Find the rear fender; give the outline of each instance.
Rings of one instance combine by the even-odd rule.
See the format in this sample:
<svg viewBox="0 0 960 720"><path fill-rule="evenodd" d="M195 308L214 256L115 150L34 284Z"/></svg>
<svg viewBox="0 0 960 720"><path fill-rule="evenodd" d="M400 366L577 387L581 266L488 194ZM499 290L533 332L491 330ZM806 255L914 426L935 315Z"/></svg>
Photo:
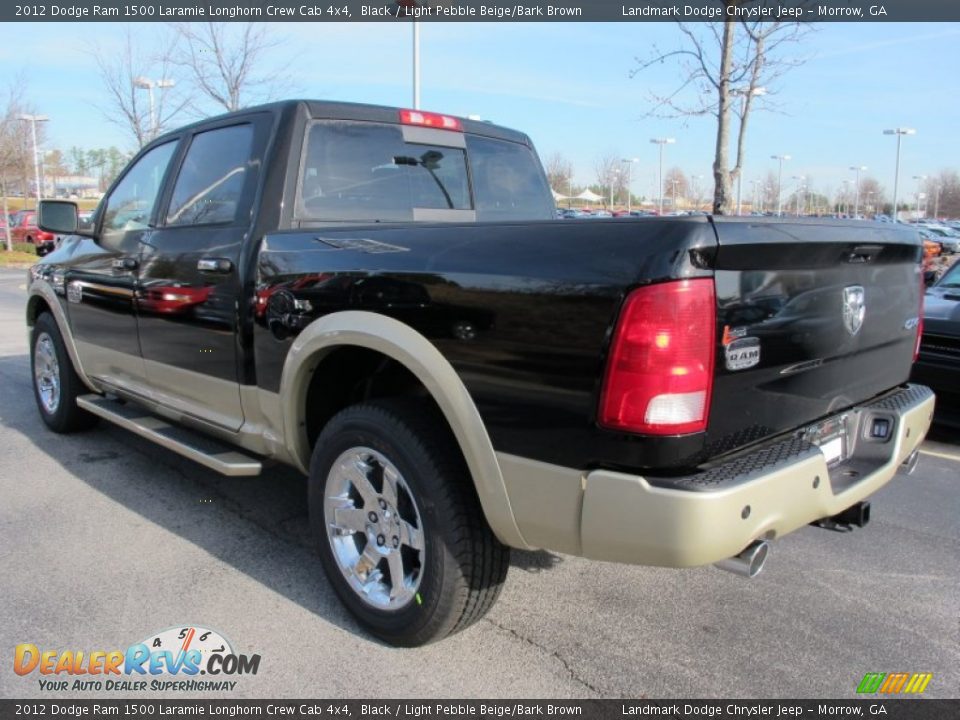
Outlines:
<svg viewBox="0 0 960 720"><path fill-rule="evenodd" d="M285 443L289 455L303 472L308 472L311 451L305 423L307 391L315 368L325 355L338 347L355 346L377 351L399 362L417 377L438 405L455 436L472 477L488 523L501 541L513 547L529 548L518 529L507 493L501 469L488 434L471 396L454 369L431 342L407 325L386 316L364 311L344 311L325 316L312 323L299 335L287 354L281 378L280 403Z"/></svg>

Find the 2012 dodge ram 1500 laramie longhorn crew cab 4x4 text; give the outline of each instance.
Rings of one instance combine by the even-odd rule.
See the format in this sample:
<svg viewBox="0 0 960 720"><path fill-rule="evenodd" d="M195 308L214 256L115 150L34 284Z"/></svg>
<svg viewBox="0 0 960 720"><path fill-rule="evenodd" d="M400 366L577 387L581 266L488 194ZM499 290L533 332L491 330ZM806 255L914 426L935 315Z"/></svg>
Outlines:
<svg viewBox="0 0 960 720"><path fill-rule="evenodd" d="M393 644L418 645L464 628L492 607L507 573L509 548L542 548L609 561L679 567L719 563L747 575L760 570L770 541L809 523L863 525L869 516L864 499L913 462L930 422L934 400L928 388L906 384L918 342L921 299L920 248L915 232L875 224L698 217L557 221L546 178L527 136L491 124L424 112L328 102L289 101L213 118L165 135L143 148L109 190L90 223L79 227L74 204L52 201L40 205L43 227L72 237L31 270L27 311L35 392L41 416L53 431L68 432L103 417L226 475L256 475L266 458L288 463L309 476L309 512L324 568L340 598L368 630Z"/></svg>

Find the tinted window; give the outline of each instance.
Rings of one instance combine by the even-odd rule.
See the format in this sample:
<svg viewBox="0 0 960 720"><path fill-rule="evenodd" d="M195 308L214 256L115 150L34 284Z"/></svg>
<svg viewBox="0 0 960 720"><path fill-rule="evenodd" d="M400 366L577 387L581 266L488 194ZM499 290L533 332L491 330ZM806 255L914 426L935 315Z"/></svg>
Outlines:
<svg viewBox="0 0 960 720"><path fill-rule="evenodd" d="M108 198L105 209L102 236L106 243L117 242L126 231L144 229L148 227L166 170L177 143L173 141L156 147L152 149L138 160L134 166L127 172Z"/></svg>
<svg viewBox="0 0 960 720"><path fill-rule="evenodd" d="M534 152L525 145L475 136L467 136L467 144L474 186L474 193L478 221L554 219L555 213L551 193Z"/></svg>
<svg viewBox="0 0 960 720"><path fill-rule="evenodd" d="M328 220L413 220L413 209L472 210L464 150L456 148L406 143L398 126L344 122L316 122L310 127L302 170L297 215L305 219Z"/></svg>
<svg viewBox="0 0 960 720"><path fill-rule="evenodd" d="M253 130L252 125L238 125L199 133L193 139L177 178L166 220L168 225L189 225L235 222L242 195L252 148Z"/></svg>

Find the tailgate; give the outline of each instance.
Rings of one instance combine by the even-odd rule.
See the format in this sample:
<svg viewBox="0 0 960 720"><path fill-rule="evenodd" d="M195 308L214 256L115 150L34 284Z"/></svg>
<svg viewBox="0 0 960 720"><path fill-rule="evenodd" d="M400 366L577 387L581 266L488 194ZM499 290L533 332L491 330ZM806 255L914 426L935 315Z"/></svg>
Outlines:
<svg viewBox="0 0 960 720"><path fill-rule="evenodd" d="M921 294L920 247L917 233L907 227L860 222L720 219L715 222L719 245L716 261L716 286L718 313L716 372L707 437L708 453L722 454L774 434L799 427L873 397L908 380L915 346Z"/></svg>

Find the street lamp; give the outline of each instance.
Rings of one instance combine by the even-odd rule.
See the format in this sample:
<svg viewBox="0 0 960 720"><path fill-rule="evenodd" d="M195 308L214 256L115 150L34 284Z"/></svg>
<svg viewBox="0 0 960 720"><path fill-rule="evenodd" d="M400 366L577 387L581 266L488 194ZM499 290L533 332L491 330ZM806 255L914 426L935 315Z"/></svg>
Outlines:
<svg viewBox="0 0 960 720"><path fill-rule="evenodd" d="M917 220L925 216L925 211L923 216L920 211L920 199L926 199L925 194L921 191L921 187L920 183L926 180L928 176L920 176L912 176L912 180L913 179L918 181L917 197L916 206Z"/></svg>
<svg viewBox="0 0 960 720"><path fill-rule="evenodd" d="M765 95L768 91L763 87L756 87L752 88L745 88L731 89L730 95L741 97L741 108L740 119L741 125L745 122L746 108L746 103L749 96L755 97ZM742 186L743 166L738 173L737 184L737 214L739 217L742 213Z"/></svg>
<svg viewBox="0 0 960 720"><path fill-rule="evenodd" d="M632 175L632 164L639 162L639 158L622 158L621 162L627 165L627 177L626 181L627 197L627 212L630 213L632 209L632 193L631 189Z"/></svg>
<svg viewBox="0 0 960 720"><path fill-rule="evenodd" d="M864 166L850 166L849 169L856 172L855 201L854 216L855 220L858 217L859 209L860 181L860 175L861 171L865 171L868 167Z"/></svg>
<svg viewBox="0 0 960 720"><path fill-rule="evenodd" d="M882 132L886 135L897 135L896 166L893 200L893 220L897 223L897 215L898 187L900 167L900 161L901 143L903 135L915 135L917 130L910 128L897 128L893 129L887 129Z"/></svg>
<svg viewBox="0 0 960 720"><path fill-rule="evenodd" d="M175 81L168 79L152 80L143 76L139 76L133 79L134 87L138 89L144 89L148 91L150 115L150 139L156 138L159 128L159 123L155 109L154 96L153 91L154 87L158 88L161 92L165 89L171 88L175 86Z"/></svg>
<svg viewBox="0 0 960 720"><path fill-rule="evenodd" d="M658 209L658 214L662 215L663 207L663 176L662 172L663 164L663 149L665 144L673 144L676 142L674 138L655 138L650 140L651 143L659 145L659 161L658 184L658 196L659 200Z"/></svg>
<svg viewBox="0 0 960 720"><path fill-rule="evenodd" d="M420 30L418 21L413 21L413 95L413 109L420 109Z"/></svg>
<svg viewBox="0 0 960 720"><path fill-rule="evenodd" d="M800 213L800 193L802 184L805 179L805 176L792 176L791 179L797 180L796 185L795 193L796 199L796 216L799 217Z"/></svg>
<svg viewBox="0 0 960 720"><path fill-rule="evenodd" d="M791 155L772 155L770 159L778 160L779 164L778 174L777 197L777 216L782 217L782 178L783 162L791 159Z"/></svg>
<svg viewBox="0 0 960 720"><path fill-rule="evenodd" d="M36 124L39 122L45 122L49 120L48 116L32 114L20 114L19 120L31 123L35 176L37 205L38 209L42 194L41 190L37 136Z"/></svg>

